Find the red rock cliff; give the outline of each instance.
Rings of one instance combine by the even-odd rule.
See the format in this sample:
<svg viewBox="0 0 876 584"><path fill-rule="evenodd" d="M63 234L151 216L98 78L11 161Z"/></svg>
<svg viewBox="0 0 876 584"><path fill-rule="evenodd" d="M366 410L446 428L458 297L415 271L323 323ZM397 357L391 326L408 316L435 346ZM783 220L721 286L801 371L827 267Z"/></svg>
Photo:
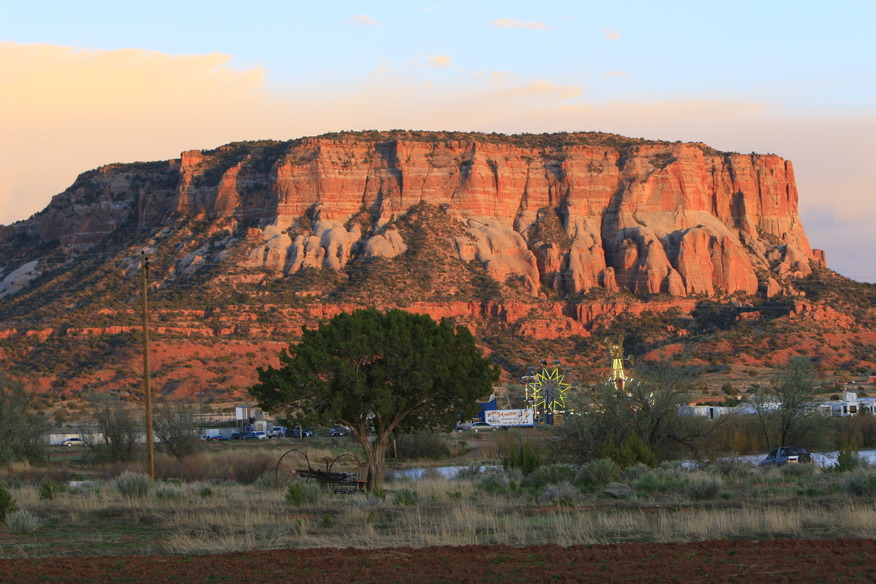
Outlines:
<svg viewBox="0 0 876 584"><path fill-rule="evenodd" d="M0 229L0 251L9 254L15 240L56 241L60 251L73 255L122 230L138 229L154 233L180 221L203 217L228 234L223 249L195 249L180 259L175 271L184 275L217 261L289 274L305 268L342 269L355 252L374 257L396 257L408 247L393 222L419 202L438 207L465 226L465 235L453 237L449 245L459 259L478 262L496 281L519 280L530 294L539 295L542 284L568 295L599 287L682 296L777 290L776 280L809 274L811 262L824 265L824 255L810 247L798 216L798 197L791 163L776 156L719 153L700 144L649 142L599 134L572 134L526 137L395 132L339 135L282 142L232 144L212 151L189 151L176 161L108 166L82 175L74 185L33 218ZM20 290L12 279L1 290ZM245 246L242 256L229 251ZM0 282L14 277L0 273Z"/></svg>

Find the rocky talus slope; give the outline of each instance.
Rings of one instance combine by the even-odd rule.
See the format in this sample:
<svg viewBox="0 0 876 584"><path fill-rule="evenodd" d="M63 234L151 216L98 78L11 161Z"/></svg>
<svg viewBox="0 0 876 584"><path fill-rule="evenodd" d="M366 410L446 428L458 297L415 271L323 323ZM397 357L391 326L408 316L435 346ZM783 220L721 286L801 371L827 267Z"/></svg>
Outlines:
<svg viewBox="0 0 876 584"><path fill-rule="evenodd" d="M108 165L85 173L37 215L0 229L0 339L14 371L38 373L44 387L124 386L136 383L121 367L134 354L141 250L151 259L150 288L156 312L156 343L189 347L180 354L196 355L195 346L208 347L200 365L167 365L167 392L207 383L243 388L259 363L240 363L239 354L263 360L306 325L356 306L401 306L468 324L484 341L502 334L521 339L521 363L539 352L528 340L586 339L622 316L668 313L692 316L706 300L754 312L758 302L781 299L782 314L854 324L857 316L805 300L797 283L826 272L823 252L811 249L798 216L798 196L791 162L774 155L721 153L702 144L647 141L594 133L511 136L437 132L358 132L278 142L233 143L210 151L187 151L174 161ZM74 344L92 348L60 374L50 355ZM222 374L204 375L219 357L229 365Z"/></svg>

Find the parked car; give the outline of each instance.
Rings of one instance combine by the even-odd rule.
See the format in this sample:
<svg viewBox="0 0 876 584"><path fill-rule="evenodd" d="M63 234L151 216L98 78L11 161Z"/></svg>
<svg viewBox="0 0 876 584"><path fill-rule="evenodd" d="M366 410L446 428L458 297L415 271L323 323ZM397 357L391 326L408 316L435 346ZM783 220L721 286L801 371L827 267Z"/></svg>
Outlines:
<svg viewBox="0 0 876 584"><path fill-rule="evenodd" d="M473 423L464 424L459 427L459 431L472 431L476 432L483 431L495 431L499 429L499 427L490 424L486 422L471 422Z"/></svg>
<svg viewBox="0 0 876 584"><path fill-rule="evenodd" d="M773 449L764 460L758 461L757 465L763 467L782 466L787 464L806 463L811 464L813 461L811 454L807 449L800 447L789 446Z"/></svg>
<svg viewBox="0 0 876 584"><path fill-rule="evenodd" d="M352 434L350 428L343 426L336 426L331 429L331 437L339 437L348 436Z"/></svg>
<svg viewBox="0 0 876 584"><path fill-rule="evenodd" d="M234 432L230 434L230 439L234 440L243 439L244 437L247 433L245 432Z"/></svg>
<svg viewBox="0 0 876 584"><path fill-rule="evenodd" d="M268 438L281 438L287 435L288 431L285 427L279 426L275 426L267 434Z"/></svg>
<svg viewBox="0 0 876 584"><path fill-rule="evenodd" d="M310 437L314 436L314 431L309 429L305 429L301 430L299 427L295 427L287 432L287 436L291 436L293 438L300 438L303 433L303 437Z"/></svg>
<svg viewBox="0 0 876 584"><path fill-rule="evenodd" d="M256 431L249 433L252 439L264 440L268 438L266 432L262 431Z"/></svg>
<svg viewBox="0 0 876 584"><path fill-rule="evenodd" d="M61 445L69 447L76 446L83 446L87 443L83 439L74 437L68 438L62 441Z"/></svg>
<svg viewBox="0 0 876 584"><path fill-rule="evenodd" d="M222 434L218 434L216 435L206 435L202 438L207 441L218 441L231 440L232 438L231 436Z"/></svg>

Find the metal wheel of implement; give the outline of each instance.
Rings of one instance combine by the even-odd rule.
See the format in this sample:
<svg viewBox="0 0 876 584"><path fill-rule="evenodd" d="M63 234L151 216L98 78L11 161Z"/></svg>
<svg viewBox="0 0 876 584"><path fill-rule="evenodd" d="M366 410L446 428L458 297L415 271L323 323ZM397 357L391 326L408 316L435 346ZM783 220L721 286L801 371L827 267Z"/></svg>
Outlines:
<svg viewBox="0 0 876 584"><path fill-rule="evenodd" d="M275 470L275 477L278 483L289 484L299 479L299 471L303 470L307 470L311 468L310 462L306 451L299 449L291 449L283 454L278 461Z"/></svg>

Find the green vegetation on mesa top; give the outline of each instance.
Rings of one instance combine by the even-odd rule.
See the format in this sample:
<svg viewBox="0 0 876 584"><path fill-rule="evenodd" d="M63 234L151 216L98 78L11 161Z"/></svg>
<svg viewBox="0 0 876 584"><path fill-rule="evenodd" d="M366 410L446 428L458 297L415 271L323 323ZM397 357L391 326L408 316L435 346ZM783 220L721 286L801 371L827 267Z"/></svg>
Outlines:
<svg viewBox="0 0 876 584"><path fill-rule="evenodd" d="M249 157L250 161L246 169L248 173L269 171L272 165L288 150L311 140L339 140L378 143L386 143L401 140L432 143L456 142L477 142L495 144L505 144L519 148L559 150L570 146L590 146L612 148L622 150L636 146L677 144L681 142L628 137L604 132L570 132L509 134L454 131L393 130L372 130L331 132L314 136L305 136L283 141L269 140L235 141L214 148L202 150L203 155L216 158L207 162L207 172L196 179L196 186L206 186L215 185L221 175L217 169L226 169ZM129 163L112 163L82 174L80 179L89 179L101 169L116 168L139 172L171 173L176 176L175 169L164 161L139 162ZM717 156L728 154L701 143L695 143L706 155Z"/></svg>
<svg viewBox="0 0 876 584"><path fill-rule="evenodd" d="M620 135L600 132L563 132L534 134L530 133L512 134L451 131L415 131L394 129L387 131L379 131L375 130L326 133L315 137L319 139L354 140L373 142L381 142L399 140L430 142L466 141L502 144L525 148L558 148L581 145L622 148L638 145L652 145L669 144L673 142L625 137Z"/></svg>
<svg viewBox="0 0 876 584"><path fill-rule="evenodd" d="M204 155L220 155L224 157L240 157L247 151L261 151L267 154L276 153L287 148L297 146L309 140L337 140L382 143L403 140L422 142L478 142L496 144L507 144L515 147L537 149L559 149L571 146L600 146L620 149L644 145L668 145L680 142L627 137L616 134L600 132L570 132L509 134L454 131L421 131L393 129L388 131L374 130L330 132L314 136L307 136L285 141L261 140L232 142L216 148L202 151ZM719 155L724 153L703 144L698 144L706 154Z"/></svg>

